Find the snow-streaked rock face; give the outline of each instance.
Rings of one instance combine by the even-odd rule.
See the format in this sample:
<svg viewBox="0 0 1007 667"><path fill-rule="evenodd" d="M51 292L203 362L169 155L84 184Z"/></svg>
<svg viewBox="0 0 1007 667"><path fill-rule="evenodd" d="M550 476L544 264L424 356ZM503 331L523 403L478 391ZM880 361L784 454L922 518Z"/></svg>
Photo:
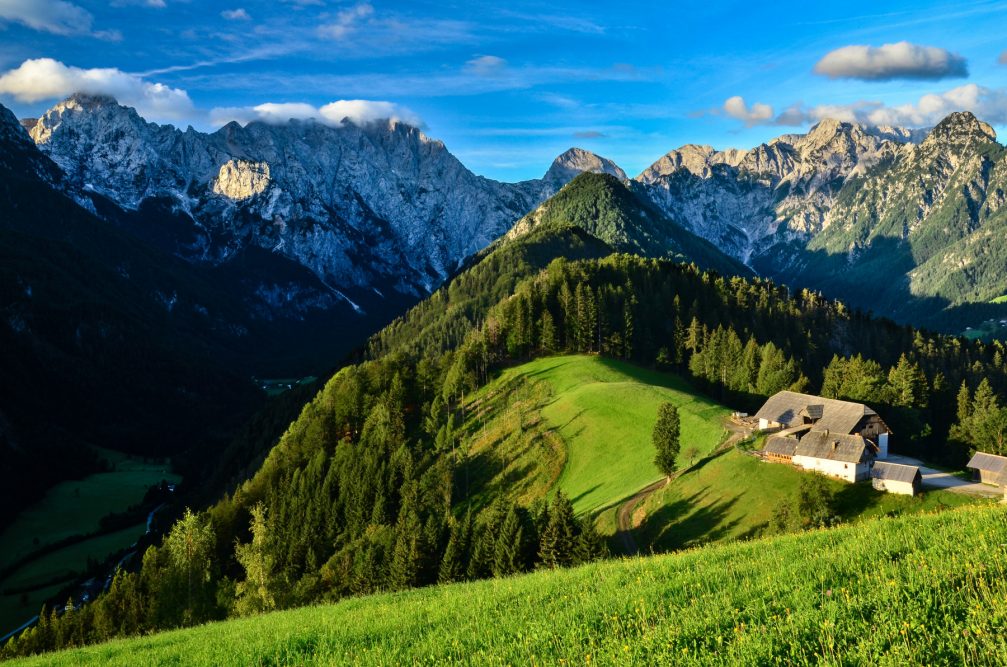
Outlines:
<svg viewBox="0 0 1007 667"><path fill-rule="evenodd" d="M828 119L820 122L804 135L785 135L748 151L733 149L717 151L708 146L687 145L666 154L637 177L657 206L695 233L719 245L721 249L744 261L778 243L810 238L831 224L830 213L836 197L846 180L895 155L905 142L918 138L918 134L899 128L868 129L855 124Z"/></svg>
<svg viewBox="0 0 1007 667"><path fill-rule="evenodd" d="M335 290L341 285L366 286L378 281L395 283L401 291L419 295L434 288L465 259L484 247L580 171L588 169L626 175L611 162L576 148L559 157L546 178L508 185L478 176L466 169L440 142L429 138L416 128L397 121L381 121L361 126L348 122L335 126L310 120L274 125L255 121L243 127L233 122L210 134L147 123L132 109L120 106L113 99L77 94L47 111L31 129L31 138L64 170L74 187L94 191L131 210L153 197L170 199L176 208L191 216L202 241L191 246L191 260L221 262L249 244L279 252L308 267Z"/></svg>

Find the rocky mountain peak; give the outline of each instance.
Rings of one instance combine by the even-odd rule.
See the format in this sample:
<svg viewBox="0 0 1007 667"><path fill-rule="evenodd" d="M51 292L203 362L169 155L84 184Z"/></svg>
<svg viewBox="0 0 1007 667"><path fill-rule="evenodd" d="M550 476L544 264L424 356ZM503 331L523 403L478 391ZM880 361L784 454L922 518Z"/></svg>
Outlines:
<svg viewBox="0 0 1007 667"><path fill-rule="evenodd" d="M78 92L73 94L64 101L63 106L70 108L77 108L92 111L99 108L108 107L119 107L117 100L112 96L100 94L93 94L82 92Z"/></svg>
<svg viewBox="0 0 1007 667"><path fill-rule="evenodd" d="M950 114L934 127L924 142L925 145L930 145L944 143L960 144L969 142L974 140L980 142L996 141L996 133L990 125L980 120L971 111L961 111Z"/></svg>
<svg viewBox="0 0 1007 667"><path fill-rule="evenodd" d="M627 178L625 172L612 161L580 148L573 147L556 157L543 179L550 182L567 182L582 172L603 173L611 175L622 180Z"/></svg>

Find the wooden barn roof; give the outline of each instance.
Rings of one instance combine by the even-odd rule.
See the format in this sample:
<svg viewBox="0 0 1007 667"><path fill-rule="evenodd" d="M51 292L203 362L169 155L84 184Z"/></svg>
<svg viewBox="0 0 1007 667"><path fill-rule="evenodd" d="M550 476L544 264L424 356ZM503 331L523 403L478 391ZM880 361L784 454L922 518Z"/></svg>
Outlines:
<svg viewBox="0 0 1007 667"><path fill-rule="evenodd" d="M888 481L913 483L922 477L918 467L881 461L876 461L870 471L871 478L879 479Z"/></svg>
<svg viewBox="0 0 1007 667"><path fill-rule="evenodd" d="M798 439L775 435L767 439L763 451L767 453L783 456L792 457L799 443Z"/></svg>
<svg viewBox="0 0 1007 667"><path fill-rule="evenodd" d="M782 391L769 398L760 410L755 414L756 418L793 426L803 423L803 416L814 418L818 414L822 415L815 424L815 430L827 430L837 433L849 434L865 416L878 414L869 407L862 404L787 391Z"/></svg>
<svg viewBox="0 0 1007 667"><path fill-rule="evenodd" d="M974 469L991 471L995 473L1004 473L1007 468L1007 457L1000 456L983 452L976 452L969 462L966 467Z"/></svg>
<svg viewBox="0 0 1007 667"><path fill-rule="evenodd" d="M866 459L869 453L867 441L859 435L853 435L824 431L812 430L799 441L793 456L805 456L814 458L846 462L859 463Z"/></svg>

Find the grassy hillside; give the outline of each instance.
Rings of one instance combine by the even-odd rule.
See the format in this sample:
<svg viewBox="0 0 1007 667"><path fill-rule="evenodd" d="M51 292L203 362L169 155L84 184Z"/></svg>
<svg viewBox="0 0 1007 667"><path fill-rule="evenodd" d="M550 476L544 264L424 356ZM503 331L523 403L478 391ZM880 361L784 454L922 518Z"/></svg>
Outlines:
<svg viewBox="0 0 1007 667"><path fill-rule="evenodd" d="M508 492L508 486L518 483L515 499L528 500L545 494L556 484L570 497L578 513L594 513L629 496L662 476L653 462L654 452L650 437L660 403L669 401L681 410L683 452L694 446L701 455L709 453L726 436L721 421L729 410L704 397L677 375L646 370L625 362L593 356L573 355L540 359L506 370L473 397L466 427L475 464L473 474L484 481L488 497ZM485 473L487 468L496 472L491 476ZM680 465L687 462L680 454Z"/></svg>
<svg viewBox="0 0 1007 667"><path fill-rule="evenodd" d="M695 546L705 543L751 538L770 533L774 515L781 506L796 507L801 483L809 475L787 465L766 463L733 447L701 462L675 479L673 483L655 493L637 510L638 542L656 551L667 551ZM901 496L875 491L869 483L852 484L828 479L828 486L835 493L837 514L843 521L848 522L889 515L937 511L975 502L975 498L946 491L929 491L918 497Z"/></svg>
<svg viewBox="0 0 1007 667"><path fill-rule="evenodd" d="M695 550L673 555L599 563L564 571L546 571L524 576L354 599L330 606L308 608L102 645L16 662L23 665L122 665L182 663L191 665L477 663L488 664L810 664L981 664L1007 650L1002 628L1007 614L1007 512L1000 506L981 506L933 515L871 521L848 527Z"/></svg>

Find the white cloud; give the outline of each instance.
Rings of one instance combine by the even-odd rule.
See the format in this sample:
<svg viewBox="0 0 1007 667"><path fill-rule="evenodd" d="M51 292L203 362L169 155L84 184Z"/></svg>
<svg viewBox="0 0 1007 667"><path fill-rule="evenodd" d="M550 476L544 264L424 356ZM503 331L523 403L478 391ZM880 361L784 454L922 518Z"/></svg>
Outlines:
<svg viewBox="0 0 1007 667"><path fill-rule="evenodd" d="M62 35L87 34L91 31L93 16L83 8L62 0L0 0L0 19L19 23L35 30Z"/></svg>
<svg viewBox="0 0 1007 667"><path fill-rule="evenodd" d="M339 40L344 38L352 32L360 21L373 15L374 9L372 5L366 3L362 3L348 9L338 12L335 22L324 24L318 28L318 32L323 37Z"/></svg>
<svg viewBox="0 0 1007 667"><path fill-rule="evenodd" d="M222 17L228 20L251 20L250 16L244 8L239 8L231 10L225 10L220 13Z"/></svg>
<svg viewBox="0 0 1007 667"><path fill-rule="evenodd" d="M733 96L725 101L723 108L723 112L729 116L742 121L748 126L763 124L773 118L773 108L767 104L759 103L755 103L749 108L742 96Z"/></svg>
<svg viewBox="0 0 1007 667"><path fill-rule="evenodd" d="M799 126L813 123L829 118L871 126L889 125L916 128L934 126L951 113L958 111L971 111L980 119L992 124L1007 124L1007 89L986 87L971 83L942 92L925 94L914 103L888 105L880 101L863 100L843 105L823 104L811 106L796 102L777 114L771 105L754 103L749 110L741 97L734 97L725 102L723 111L717 110L711 113L723 113L743 121L747 126L762 125Z"/></svg>
<svg viewBox="0 0 1007 667"><path fill-rule="evenodd" d="M842 47L827 54L815 65L814 72L833 79L848 78L870 81L885 81L895 79L912 79L935 80L968 76L967 60L961 56L939 47L917 45L903 41L878 47L863 45L854 45Z"/></svg>
<svg viewBox="0 0 1007 667"><path fill-rule="evenodd" d="M496 76L502 73L507 67L507 61L500 57L492 55L484 55L467 61L465 68L466 72L480 76Z"/></svg>
<svg viewBox="0 0 1007 667"><path fill-rule="evenodd" d="M116 7L121 7L133 5L143 6L155 8L165 8L166 4L165 0L112 0L111 6Z"/></svg>
<svg viewBox="0 0 1007 667"><path fill-rule="evenodd" d="M186 91L147 81L135 75L113 68L85 69L69 66L50 58L42 58L25 61L18 67L0 75L0 94L7 94L22 102L31 103L47 100L64 98L76 92L112 96L125 105L134 107L141 115L150 120L166 121L190 118L194 112L193 104Z"/></svg>
<svg viewBox="0 0 1007 667"><path fill-rule="evenodd" d="M210 111L210 122L217 127L233 120L243 124L256 120L273 124L280 124L292 119L315 119L328 125L337 126L346 120L357 125L364 125L384 119L399 121L418 127L423 127L423 120L409 109L387 101L357 100L338 100L318 108L306 103L266 103L251 107L226 107L216 108Z"/></svg>
<svg viewBox="0 0 1007 667"><path fill-rule="evenodd" d="M403 122L418 127L422 127L423 123L419 116L407 108L385 101L358 100L339 100L321 107L320 113L323 118L333 123L340 123L345 118L358 125L370 123L382 119L389 119Z"/></svg>

